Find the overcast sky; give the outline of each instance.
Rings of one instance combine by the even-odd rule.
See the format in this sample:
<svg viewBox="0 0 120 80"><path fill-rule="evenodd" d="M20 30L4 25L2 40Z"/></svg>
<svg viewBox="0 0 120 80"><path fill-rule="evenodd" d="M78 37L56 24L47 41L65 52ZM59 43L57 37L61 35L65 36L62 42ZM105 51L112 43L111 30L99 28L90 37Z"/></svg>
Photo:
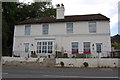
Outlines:
<svg viewBox="0 0 120 80"><path fill-rule="evenodd" d="M89 14L93 14L100 13L110 18L110 23L111 35L114 35L118 33L118 3L120 0L52 0L52 3L55 9L56 6L54 5L63 3L65 7L65 15L78 15ZM33 1L31 0L25 0L28 1ZM23 0L19 0L21 1Z"/></svg>

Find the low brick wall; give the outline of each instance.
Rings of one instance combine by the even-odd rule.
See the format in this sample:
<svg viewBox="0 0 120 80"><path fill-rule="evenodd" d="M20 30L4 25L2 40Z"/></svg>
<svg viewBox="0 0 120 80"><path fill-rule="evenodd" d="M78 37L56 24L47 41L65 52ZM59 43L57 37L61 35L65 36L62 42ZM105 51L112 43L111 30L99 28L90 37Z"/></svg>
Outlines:
<svg viewBox="0 0 120 80"><path fill-rule="evenodd" d="M56 61L56 66L61 66L60 63L61 61L64 62L64 66L67 67L84 67L83 63L86 62L90 65L87 67L120 67L120 65L118 65L119 63L118 59L119 60L118 58L99 58L101 59L94 58L96 59L92 58L87 58L89 59L83 58L79 59L75 58L76 59L72 58L57 58Z"/></svg>

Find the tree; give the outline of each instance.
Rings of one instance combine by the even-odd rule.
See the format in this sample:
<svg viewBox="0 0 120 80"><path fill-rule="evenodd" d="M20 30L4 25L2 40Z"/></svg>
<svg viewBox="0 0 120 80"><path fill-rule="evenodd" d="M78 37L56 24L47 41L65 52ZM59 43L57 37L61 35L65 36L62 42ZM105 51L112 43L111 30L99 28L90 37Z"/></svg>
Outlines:
<svg viewBox="0 0 120 80"><path fill-rule="evenodd" d="M114 47L116 49L120 49L120 43L114 42L113 44L112 42L112 47Z"/></svg>
<svg viewBox="0 0 120 80"><path fill-rule="evenodd" d="M16 21L14 18L15 17L15 13L16 9L17 9L16 4L15 2L9 3L6 2L2 3L3 12L2 15L2 51L4 54L2 55L11 55L7 53L11 53L13 40L13 31L14 25Z"/></svg>
<svg viewBox="0 0 120 80"><path fill-rule="evenodd" d="M18 5L18 9L16 14L18 15L16 15L17 21L22 21L30 18L34 18L47 17L45 16L50 17L48 16L54 15L55 17L55 10L54 10L52 5L51 2L34 2L36 3L32 3L31 5L21 3Z"/></svg>
<svg viewBox="0 0 120 80"><path fill-rule="evenodd" d="M11 56L12 52L13 39L14 29L14 25L18 22L31 18L38 18L48 16L54 15L55 17L55 8L54 10L51 2L37 2L30 4L21 3L13 2L3 2L2 5L3 10L2 17L2 46L3 44L2 49L3 54L1 55L7 55Z"/></svg>

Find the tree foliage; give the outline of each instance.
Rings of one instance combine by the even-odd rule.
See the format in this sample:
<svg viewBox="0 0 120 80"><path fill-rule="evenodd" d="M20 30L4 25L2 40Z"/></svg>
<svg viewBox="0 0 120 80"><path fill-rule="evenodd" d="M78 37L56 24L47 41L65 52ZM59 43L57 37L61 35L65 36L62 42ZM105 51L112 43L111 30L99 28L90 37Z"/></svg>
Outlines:
<svg viewBox="0 0 120 80"><path fill-rule="evenodd" d="M120 43L118 43L114 42L113 44L112 42L112 47L114 47L116 49L120 49Z"/></svg>
<svg viewBox="0 0 120 80"><path fill-rule="evenodd" d="M37 2L29 4L22 3L12 2L3 2L2 5L3 10L2 15L2 49L3 55L7 55L11 56L12 51L13 39L14 29L14 25L18 22L31 18L38 18L47 16L51 16L54 15L55 17L55 8L54 10L51 2Z"/></svg>

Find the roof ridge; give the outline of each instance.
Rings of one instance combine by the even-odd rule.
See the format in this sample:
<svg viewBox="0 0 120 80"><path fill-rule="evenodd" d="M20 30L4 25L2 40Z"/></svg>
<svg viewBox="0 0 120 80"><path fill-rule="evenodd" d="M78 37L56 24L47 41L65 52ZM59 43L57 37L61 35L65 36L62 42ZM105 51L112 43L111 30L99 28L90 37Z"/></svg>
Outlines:
<svg viewBox="0 0 120 80"><path fill-rule="evenodd" d="M99 13L95 14L88 14L76 15L65 15L68 16L86 16L97 15L103 15Z"/></svg>

